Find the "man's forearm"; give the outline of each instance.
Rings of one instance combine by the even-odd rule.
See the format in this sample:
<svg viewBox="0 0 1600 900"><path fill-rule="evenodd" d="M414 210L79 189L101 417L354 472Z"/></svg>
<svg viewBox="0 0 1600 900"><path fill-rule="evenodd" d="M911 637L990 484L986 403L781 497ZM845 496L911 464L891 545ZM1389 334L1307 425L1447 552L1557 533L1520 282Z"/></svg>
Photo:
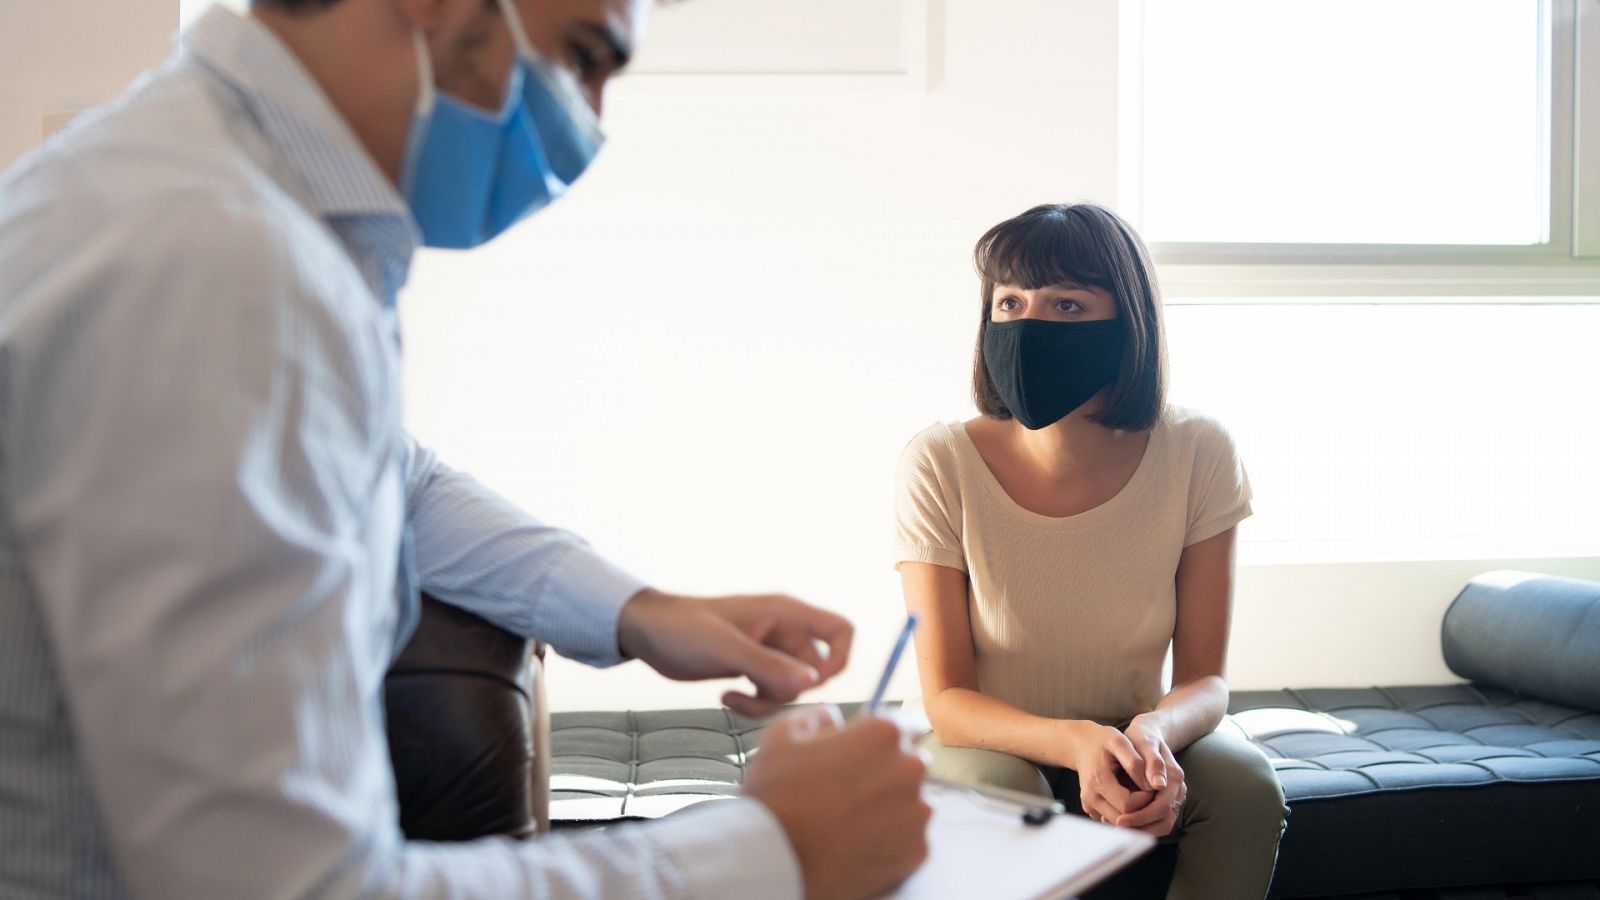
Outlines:
<svg viewBox="0 0 1600 900"><path fill-rule="evenodd" d="M439 462L429 450L409 440L407 516L413 532L416 565L422 588L445 602L460 607L513 632L549 643L563 655L598 667L619 662L618 621L622 608L645 588L645 583L600 556L577 535L541 522L474 479Z"/></svg>

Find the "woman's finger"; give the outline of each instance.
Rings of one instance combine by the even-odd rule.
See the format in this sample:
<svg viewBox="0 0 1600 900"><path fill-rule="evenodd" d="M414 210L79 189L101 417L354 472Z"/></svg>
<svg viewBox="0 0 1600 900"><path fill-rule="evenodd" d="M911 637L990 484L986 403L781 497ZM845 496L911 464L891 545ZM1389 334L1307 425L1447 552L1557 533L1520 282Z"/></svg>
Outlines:
<svg viewBox="0 0 1600 900"><path fill-rule="evenodd" d="M1129 793L1129 798L1122 811L1123 814L1133 813L1144 809L1150 805L1156 795L1155 792L1141 791L1134 791Z"/></svg>
<svg viewBox="0 0 1600 900"><path fill-rule="evenodd" d="M1130 792L1118 783L1115 772L1115 762L1102 756L1100 771L1079 774L1087 779L1085 787L1097 796L1103 798L1119 815L1130 807L1129 801Z"/></svg>
<svg viewBox="0 0 1600 900"><path fill-rule="evenodd" d="M1119 827L1143 827L1157 822L1173 814L1174 804L1178 802L1181 790L1181 783L1175 782L1153 796L1148 803L1119 817L1116 823Z"/></svg>
<svg viewBox="0 0 1600 900"><path fill-rule="evenodd" d="M1144 753L1147 759L1147 781L1150 787L1158 790L1166 788L1168 784L1168 779L1165 754L1166 746L1164 742L1150 739Z"/></svg>
<svg viewBox="0 0 1600 900"><path fill-rule="evenodd" d="M1127 827L1144 832L1158 838L1163 837L1173 832L1177 826L1177 815L1180 804L1176 799L1161 797L1138 816L1130 816L1124 817L1116 823L1120 827Z"/></svg>
<svg viewBox="0 0 1600 900"><path fill-rule="evenodd" d="M1148 805L1142 809L1117 817L1114 823L1119 827L1142 828L1154 824L1167 817L1173 812L1170 805L1157 802Z"/></svg>
<svg viewBox="0 0 1600 900"><path fill-rule="evenodd" d="M1144 762L1131 742L1122 733L1109 729L1111 736L1107 741L1107 749L1141 790L1154 790L1147 777Z"/></svg>
<svg viewBox="0 0 1600 900"><path fill-rule="evenodd" d="M1125 811L1121 804L1126 802L1127 792L1113 780L1108 783L1104 778L1095 776L1085 780L1080 791L1080 797L1086 812L1093 810L1104 823L1111 824Z"/></svg>
<svg viewBox="0 0 1600 900"><path fill-rule="evenodd" d="M1185 778L1183 769L1176 760L1174 755L1169 747L1163 743L1161 747L1162 754L1169 779L1180 782L1184 782Z"/></svg>
<svg viewBox="0 0 1600 900"><path fill-rule="evenodd" d="M1087 815L1096 820L1106 824L1112 824L1119 814L1103 796L1091 791L1080 794L1080 801Z"/></svg>
<svg viewBox="0 0 1600 900"><path fill-rule="evenodd" d="M1170 816L1162 821L1135 829L1158 839L1169 835L1175 828L1175 820Z"/></svg>

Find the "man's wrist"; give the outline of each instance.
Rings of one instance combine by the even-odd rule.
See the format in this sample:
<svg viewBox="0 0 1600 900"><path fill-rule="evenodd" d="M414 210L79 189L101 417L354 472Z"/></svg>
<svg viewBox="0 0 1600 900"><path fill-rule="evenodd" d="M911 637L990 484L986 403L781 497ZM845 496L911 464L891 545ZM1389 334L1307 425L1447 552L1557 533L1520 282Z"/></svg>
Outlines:
<svg viewBox="0 0 1600 900"><path fill-rule="evenodd" d="M618 616L617 625L617 647L624 661L648 656L650 633L649 621L656 610L674 601L672 596L653 588L646 587L632 595L624 604Z"/></svg>

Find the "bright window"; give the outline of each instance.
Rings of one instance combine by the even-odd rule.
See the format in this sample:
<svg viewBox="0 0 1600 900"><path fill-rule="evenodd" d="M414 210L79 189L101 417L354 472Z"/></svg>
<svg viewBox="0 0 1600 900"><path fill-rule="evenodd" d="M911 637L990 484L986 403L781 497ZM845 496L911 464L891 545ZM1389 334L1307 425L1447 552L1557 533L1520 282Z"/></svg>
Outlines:
<svg viewBox="0 0 1600 900"><path fill-rule="evenodd" d="M1143 120L1144 234L1152 241L1452 244L1538 244L1547 229L1547 44L1539 3L1518 0L1342 0L1334 4L1279 0L1146 0L1144 35Z"/></svg>
<svg viewBox="0 0 1600 900"><path fill-rule="evenodd" d="M1600 545L1600 420L1591 413L1600 390L1592 343L1600 320L1600 189L1600 138L1600 2L1564 0L1123 0L1123 207L1153 247L1169 308L1175 398L1219 417L1234 432L1256 488L1256 516L1242 528L1244 558L1255 562L1589 555Z"/></svg>
<svg viewBox="0 0 1600 900"><path fill-rule="evenodd" d="M1600 200L1581 190L1600 160L1600 92L1582 82L1600 63L1600 11L1576 0L1139 0L1123 0L1123 210L1135 219L1160 260L1185 264L1571 264L1600 256ZM1527 293L1576 293L1568 271L1564 288ZM1384 293L1388 284L1357 293Z"/></svg>
<svg viewBox="0 0 1600 900"><path fill-rule="evenodd" d="M1368 304L1281 302L1183 304L1166 312L1172 350L1173 400L1217 416L1233 432L1256 492L1255 515L1241 527L1243 559L1257 562L1591 555L1600 549L1600 418L1595 408L1600 382L1594 363L1594 336L1600 333L1600 306L1587 304L1409 302L1401 297Z"/></svg>

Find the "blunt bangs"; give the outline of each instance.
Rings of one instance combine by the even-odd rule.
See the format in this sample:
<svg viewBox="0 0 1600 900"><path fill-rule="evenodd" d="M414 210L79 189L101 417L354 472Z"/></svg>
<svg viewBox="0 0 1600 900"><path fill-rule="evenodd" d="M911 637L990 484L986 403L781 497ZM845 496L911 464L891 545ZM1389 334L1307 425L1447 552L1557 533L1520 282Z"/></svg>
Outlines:
<svg viewBox="0 0 1600 900"><path fill-rule="evenodd" d="M1164 328L1157 285L1146 247L1131 227L1113 212L1093 203L1039 205L988 230L974 248L974 263L981 280L981 313L973 371L973 395L980 413L999 419L1013 418L990 381L983 353L984 337L990 322L992 295L997 284L1029 290L1068 283L1105 289L1116 301L1119 318L1125 322L1122 364L1102 409L1093 416L1095 422L1113 429L1147 430L1155 426L1164 408L1167 368Z"/></svg>
<svg viewBox="0 0 1600 900"><path fill-rule="evenodd" d="M1092 226L1075 213L1076 207L1042 206L995 226L980 239L974 251L974 262L978 273L991 291L995 285L1010 285L1029 290L1069 283L1115 290L1110 277L1111 265L1104 248L1092 232Z"/></svg>

